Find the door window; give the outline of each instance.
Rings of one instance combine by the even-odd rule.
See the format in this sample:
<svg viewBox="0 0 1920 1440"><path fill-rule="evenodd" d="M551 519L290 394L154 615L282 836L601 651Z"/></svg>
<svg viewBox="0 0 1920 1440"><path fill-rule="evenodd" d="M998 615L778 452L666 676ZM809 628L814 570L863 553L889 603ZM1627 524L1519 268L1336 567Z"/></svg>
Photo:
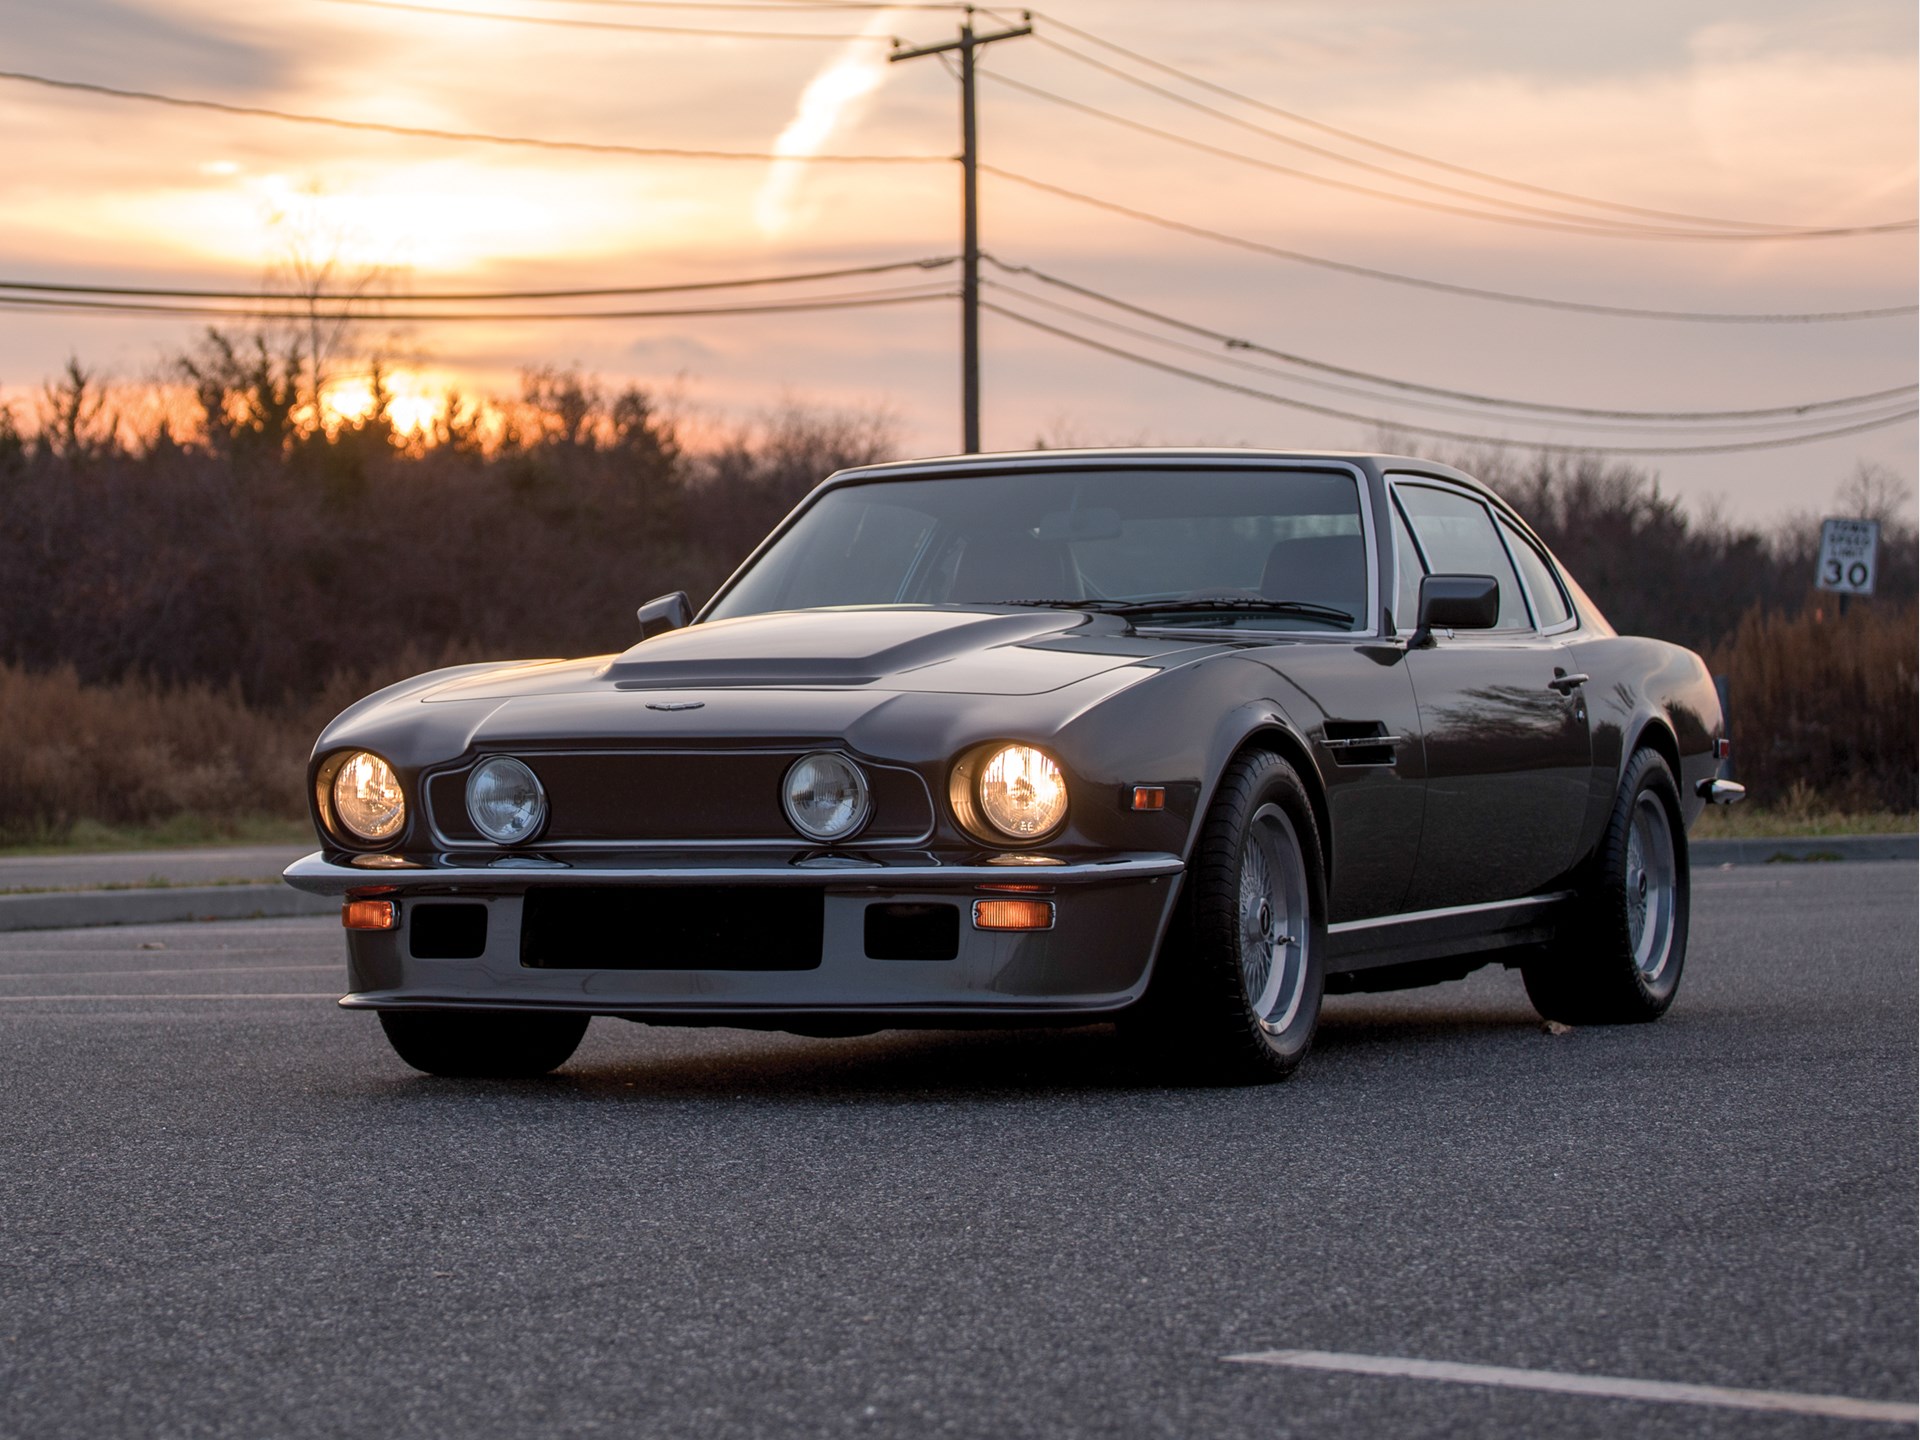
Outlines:
<svg viewBox="0 0 1920 1440"><path fill-rule="evenodd" d="M1499 586L1499 610L1495 630L1527 630L1530 623L1519 580L1485 505L1463 494L1424 485L1401 484L1395 490L1433 574L1491 575Z"/></svg>
<svg viewBox="0 0 1920 1440"><path fill-rule="evenodd" d="M1542 554L1515 528L1502 517L1500 524L1510 552L1524 576L1535 613L1536 624L1543 630L1553 629L1571 618L1571 609L1551 568Z"/></svg>

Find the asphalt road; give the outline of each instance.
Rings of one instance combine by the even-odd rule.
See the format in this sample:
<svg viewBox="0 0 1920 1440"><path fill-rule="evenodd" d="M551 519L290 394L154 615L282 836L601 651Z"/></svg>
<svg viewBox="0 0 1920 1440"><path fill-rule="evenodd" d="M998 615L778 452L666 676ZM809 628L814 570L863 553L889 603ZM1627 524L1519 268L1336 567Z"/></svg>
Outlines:
<svg viewBox="0 0 1920 1440"><path fill-rule="evenodd" d="M1898 1425L1226 1363L1229 1354L1289 1347L1909 1402L1916 1392L1916 865L1899 861L1698 872L1693 954L1677 1008L1658 1026L1547 1034L1505 972L1419 993L1331 1000L1315 1054L1293 1084L1261 1090L1162 1090L1137 1083L1110 1031L890 1034L840 1042L596 1023L575 1061L544 1083L459 1083L417 1078L387 1052L372 1017L337 1012L338 927L310 920L4 935L0 948L0 1435L14 1436L968 1435L972 1436L1885 1435Z"/></svg>

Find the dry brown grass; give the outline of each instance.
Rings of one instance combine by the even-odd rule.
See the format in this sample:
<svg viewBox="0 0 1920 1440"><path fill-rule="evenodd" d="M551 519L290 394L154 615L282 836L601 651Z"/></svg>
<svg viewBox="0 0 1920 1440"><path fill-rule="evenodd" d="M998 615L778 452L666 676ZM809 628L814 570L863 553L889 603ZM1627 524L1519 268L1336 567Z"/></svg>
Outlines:
<svg viewBox="0 0 1920 1440"><path fill-rule="evenodd" d="M1881 600L1858 604L1841 617L1829 597L1823 605L1791 616L1756 606L1708 660L1713 671L1729 678L1735 770L1754 798L1769 808L1828 808L1913 812L1920 775L1920 689L1916 682L1916 610L1914 604Z"/></svg>
<svg viewBox="0 0 1920 1440"><path fill-rule="evenodd" d="M40 673L0 663L0 847L60 843L77 826L152 827L189 818L199 825L242 833L266 820L296 821L306 816L303 773L313 742L327 721L354 699L379 685L440 663L438 657L403 653L375 676L334 676L311 703L284 709L250 707L236 685L163 687L139 680L97 685L82 684L71 666Z"/></svg>

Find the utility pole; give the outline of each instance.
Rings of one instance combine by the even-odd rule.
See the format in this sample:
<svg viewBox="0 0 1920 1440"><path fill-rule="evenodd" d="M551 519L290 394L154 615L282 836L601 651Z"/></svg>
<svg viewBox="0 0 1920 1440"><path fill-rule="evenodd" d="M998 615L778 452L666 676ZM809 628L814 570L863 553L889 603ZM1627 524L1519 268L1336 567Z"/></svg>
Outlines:
<svg viewBox="0 0 1920 1440"><path fill-rule="evenodd" d="M980 446L979 267L975 62L978 49L990 43L1032 34L1029 12L1023 12L1023 25L978 35L973 28L974 7L967 6L957 40L903 49L897 40L888 60L895 62L958 50L960 59L963 188L962 379L963 453L978 453Z"/></svg>

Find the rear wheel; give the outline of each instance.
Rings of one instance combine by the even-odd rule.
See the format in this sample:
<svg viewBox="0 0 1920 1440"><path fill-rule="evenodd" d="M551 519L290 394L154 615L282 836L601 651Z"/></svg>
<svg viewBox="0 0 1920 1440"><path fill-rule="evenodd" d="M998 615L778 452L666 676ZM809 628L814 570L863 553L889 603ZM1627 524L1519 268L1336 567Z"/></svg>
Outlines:
<svg viewBox="0 0 1920 1440"><path fill-rule="evenodd" d="M1592 877L1578 900L1579 913L1570 937L1521 967L1530 999L1543 1017L1569 1024L1637 1023L1657 1019L1671 1005L1678 988L1686 952L1690 903L1687 851L1677 785L1668 764L1655 750L1641 749L1629 761Z"/></svg>
<svg viewBox="0 0 1920 1440"><path fill-rule="evenodd" d="M1181 907L1134 1025L1178 1074L1226 1084L1284 1080L1307 1054L1317 1024L1323 991L1325 889L1317 827L1306 789L1289 763L1270 751L1249 751L1228 766L1203 826Z"/></svg>
<svg viewBox="0 0 1920 1440"><path fill-rule="evenodd" d="M541 1075L561 1065L573 1054L589 1025L589 1016L525 1011L388 1011L378 1014L387 1039L400 1058L415 1069L438 1076L458 1078L523 1078Z"/></svg>

